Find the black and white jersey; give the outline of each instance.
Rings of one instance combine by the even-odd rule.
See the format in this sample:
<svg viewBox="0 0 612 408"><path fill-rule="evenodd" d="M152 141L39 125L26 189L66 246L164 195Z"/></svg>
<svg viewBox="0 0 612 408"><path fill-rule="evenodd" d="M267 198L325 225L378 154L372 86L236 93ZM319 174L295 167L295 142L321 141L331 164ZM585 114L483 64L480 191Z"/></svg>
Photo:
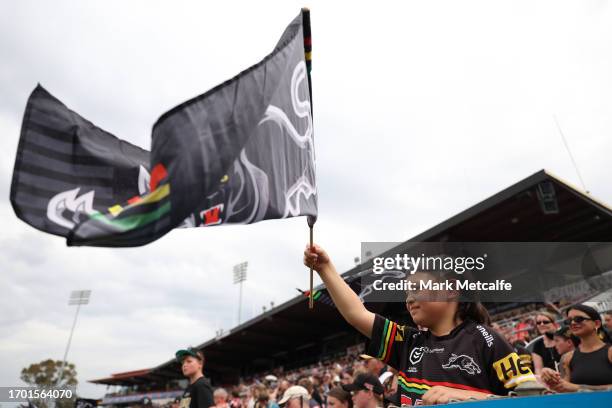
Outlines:
<svg viewBox="0 0 612 408"><path fill-rule="evenodd" d="M403 405L420 405L422 397L430 388L437 385L498 395L504 395L518 384L527 381L535 381L535 377L529 367L523 363L511 345L490 327L467 320L456 327L446 336L435 336L430 332L399 325L376 314L368 350L369 354L398 369L398 401Z"/></svg>

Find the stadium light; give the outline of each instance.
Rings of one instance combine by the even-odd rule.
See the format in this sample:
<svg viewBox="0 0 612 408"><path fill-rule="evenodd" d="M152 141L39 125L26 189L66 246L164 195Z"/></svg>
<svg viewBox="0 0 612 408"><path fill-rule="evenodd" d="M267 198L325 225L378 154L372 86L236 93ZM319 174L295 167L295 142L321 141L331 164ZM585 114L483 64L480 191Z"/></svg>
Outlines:
<svg viewBox="0 0 612 408"><path fill-rule="evenodd" d="M79 290L77 291L72 291L69 299L68 306L77 305L77 307L73 322L68 341L65 351L62 364L57 382L55 387L59 387L63 376L63 372L66 364L68 352L70 347L73 334L76 325L77 319L81 305L88 305L91 293L91 290Z"/></svg>
<svg viewBox="0 0 612 408"><path fill-rule="evenodd" d="M235 265L233 268L234 284L240 284L239 294L238 317L238 326L241 322L242 295L242 289L243 283L246 279L247 274L248 262L242 262L242 263Z"/></svg>

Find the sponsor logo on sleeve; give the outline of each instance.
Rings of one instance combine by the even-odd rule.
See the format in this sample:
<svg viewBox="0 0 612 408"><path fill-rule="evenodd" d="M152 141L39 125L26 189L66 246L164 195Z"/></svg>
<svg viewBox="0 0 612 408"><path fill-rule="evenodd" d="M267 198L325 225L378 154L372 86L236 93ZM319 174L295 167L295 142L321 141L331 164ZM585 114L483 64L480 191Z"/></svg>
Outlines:
<svg viewBox="0 0 612 408"><path fill-rule="evenodd" d="M477 329L481 332L486 343L489 348L493 345L494 338L483 326L479 325L476 325Z"/></svg>
<svg viewBox="0 0 612 408"><path fill-rule="evenodd" d="M525 362L521 360L517 353L513 352L493 363L493 367L499 380L503 383L505 388L511 388L523 382L530 381L535 381L535 377L532 373L529 367Z"/></svg>

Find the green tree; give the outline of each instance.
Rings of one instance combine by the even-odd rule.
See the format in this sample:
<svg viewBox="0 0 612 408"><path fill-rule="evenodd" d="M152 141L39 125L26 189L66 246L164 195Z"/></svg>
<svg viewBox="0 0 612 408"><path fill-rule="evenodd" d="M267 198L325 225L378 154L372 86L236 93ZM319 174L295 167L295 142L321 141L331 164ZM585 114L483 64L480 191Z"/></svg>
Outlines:
<svg viewBox="0 0 612 408"><path fill-rule="evenodd" d="M31 364L30 366L22 369L20 377L22 381L33 387L48 389L56 386L61 389L71 388L75 389L78 383L77 378L77 373L75 365L67 362L64 367L61 382L57 385L63 361L48 359L37 363ZM56 408L68 408L74 406L75 393L71 399L56 400ZM41 400L33 400L32 402L38 407L43 408L47 408L49 401Z"/></svg>

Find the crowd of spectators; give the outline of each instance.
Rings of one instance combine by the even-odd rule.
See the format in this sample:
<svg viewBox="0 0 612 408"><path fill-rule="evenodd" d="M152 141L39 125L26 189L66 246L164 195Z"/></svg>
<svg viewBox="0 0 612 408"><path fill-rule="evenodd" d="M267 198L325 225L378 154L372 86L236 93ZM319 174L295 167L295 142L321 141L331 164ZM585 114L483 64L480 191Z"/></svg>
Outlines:
<svg viewBox="0 0 612 408"><path fill-rule="evenodd" d="M397 389L397 372L376 359L366 355L355 352L338 358L291 370L278 368L254 377L244 378L237 384L229 384L216 388L214 392L215 408L277 408L281 405L286 408L374 408L385 405L386 401L394 395ZM523 361L530 366L542 384L554 390L555 384L565 378L569 379L568 374L563 371L569 368L569 362L562 359L578 348L581 340L571 332L563 314L533 308L498 320L492 326L514 346ZM361 400L342 388L354 383L358 378L362 381L366 376L375 377L381 383L384 399ZM604 342L609 341L605 330L612 330L612 313L603 313L601 317L601 337ZM302 395L303 406L285 403L289 396ZM165 404L166 408L178 408L179 399L173 402ZM525 346L530 342L532 343L528 351ZM556 390L560 391L559 385Z"/></svg>
<svg viewBox="0 0 612 408"><path fill-rule="evenodd" d="M332 361L321 362L294 370L285 371L281 369L274 370L261 376L244 379L240 384L218 388L216 392L227 397L219 399L218 408L278 408L278 402L282 400L287 390L294 386L304 387L309 395L308 408L325 407L352 408L352 402L350 394L342 389L341 385L351 385L359 374L371 374L379 378L388 368L379 360L363 355L348 355ZM396 388L390 387L392 377L387 375L388 380L386 392L394 393Z"/></svg>
<svg viewBox="0 0 612 408"><path fill-rule="evenodd" d="M384 388L384 398L391 397L397 389L397 373L378 360L362 354L345 356L340 359L285 372L279 369L258 377L246 379L239 384L222 389L230 396L217 408L278 408L277 401L282 400L284 391L295 385L303 386L310 394L309 408L325 407L335 408L342 396L346 405L338 405L342 408L352 408L351 397L339 386L352 383L359 374L371 374L378 377ZM515 314L513 319L509 316L497 323L493 323L493 327L513 345L524 362L529 365L543 385L554 390L550 382L546 383L545 378L552 378L550 370L560 373L561 379L567 374L562 371L570 364L563 361L562 356L568 357L567 353L576 349L580 343L580 339L571 332L565 314L558 311L532 308ZM609 341L605 331L612 330L612 312L601 314L601 336L604 342ZM540 378L545 368L549 370L548 377ZM531 343L529 350L524 347Z"/></svg>

